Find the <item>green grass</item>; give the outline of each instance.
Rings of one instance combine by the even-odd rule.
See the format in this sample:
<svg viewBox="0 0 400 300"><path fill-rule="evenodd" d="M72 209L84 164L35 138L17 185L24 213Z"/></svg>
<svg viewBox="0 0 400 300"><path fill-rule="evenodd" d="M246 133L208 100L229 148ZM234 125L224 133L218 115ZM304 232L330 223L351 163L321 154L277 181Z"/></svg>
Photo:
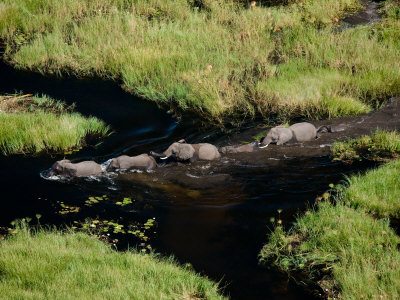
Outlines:
<svg viewBox="0 0 400 300"><path fill-rule="evenodd" d="M391 217L400 218L400 161L396 160L376 169L369 171L364 175L357 175L353 176L348 179L349 185L344 191L342 197L345 202L355 208L364 210L380 217Z"/></svg>
<svg viewBox="0 0 400 300"><path fill-rule="evenodd" d="M387 131L378 129L369 136L367 135L354 139L350 139L343 142L335 142L331 149L331 155L334 160L342 160L347 161L358 160L364 158L375 160L389 159L399 157L400 153L400 134L396 131Z"/></svg>
<svg viewBox="0 0 400 300"><path fill-rule="evenodd" d="M332 32L344 10L360 6L359 0L275 1L289 4L271 7L263 6L244 8L238 2L224 1L150 0L146 1L128 0L37 0L0 0L0 37L6 44L5 59L15 67L44 73L71 74L78 76L98 76L120 81L126 90L179 112L190 110L212 123L233 122L257 116L280 122L296 117L322 118L356 114L371 111L384 99L400 92L400 26L397 2L391 1L384 8L385 18L380 24L337 32Z"/></svg>
<svg viewBox="0 0 400 300"><path fill-rule="evenodd" d="M105 244L82 233L71 233L65 234L58 232L39 231L32 235L26 229L0 243L0 283L1 297L5 299L170 299L225 299L219 294L218 285L192 271L179 266L171 259L161 259L154 256L130 252L116 252Z"/></svg>
<svg viewBox="0 0 400 300"><path fill-rule="evenodd" d="M79 148L85 146L85 141L88 136L104 137L109 134L110 128L104 124L104 122L94 117L85 117L78 113L68 112L71 108L66 106L63 102L58 101L46 96L33 96L25 97L20 95L0 97L0 108L4 108L6 112L0 110L0 151L5 155L19 153L34 153L43 151L56 152L61 152Z"/></svg>
<svg viewBox="0 0 400 300"><path fill-rule="evenodd" d="M400 239L389 226L388 219L377 220L361 211L355 210L340 203L335 206L327 202L320 205L319 210L298 218L292 229L287 234L279 226L270 236L269 242L265 245L260 254L262 262L271 264L284 271L303 271L324 288L327 296L348 300L371 299L398 299L400 295L400 253L398 249ZM329 278L323 277L328 274Z"/></svg>

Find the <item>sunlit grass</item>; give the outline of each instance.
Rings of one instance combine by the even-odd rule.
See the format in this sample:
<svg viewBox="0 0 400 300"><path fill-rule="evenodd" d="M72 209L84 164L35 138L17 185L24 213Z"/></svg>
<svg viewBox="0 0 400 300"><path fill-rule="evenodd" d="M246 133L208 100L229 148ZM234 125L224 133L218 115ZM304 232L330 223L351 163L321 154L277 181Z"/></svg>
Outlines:
<svg viewBox="0 0 400 300"><path fill-rule="evenodd" d="M328 296L343 299L396 299L400 297L400 253L397 248L400 243L400 239L389 226L388 220L376 220L362 211L358 211L339 203L335 206L328 203L324 203L319 206L319 211L314 211L297 219L292 229L285 233L280 226L270 235L269 241L261 251L261 261L275 266L287 272L300 271L306 272L313 281L319 282ZM327 274L331 276L323 278Z"/></svg>
<svg viewBox="0 0 400 300"><path fill-rule="evenodd" d="M204 0L200 1L173 0L126 1L97 0L93 1L59 0L20 1L0 0L0 36L6 43L6 59L16 67L46 73L98 76L119 81L126 90L180 112L190 110L211 122L237 121L260 115L267 119L285 120L295 117L322 118L356 114L369 111L385 98L400 92L399 18L394 12L395 6L386 6L387 17L381 24L338 32L332 31L343 11L360 5L358 0L282 1L288 5L244 7L239 6L237 2Z"/></svg>
<svg viewBox="0 0 400 300"><path fill-rule="evenodd" d="M171 259L158 258L153 255L141 254L134 252L118 252L113 250L105 244L82 233L71 233L65 234L54 231L49 232L41 230L33 235L26 230L22 230L18 234L0 242L0 270L1 278L0 283L1 297L5 299L170 299L225 299L219 293L218 285L209 280L201 277L191 270L181 267Z"/></svg>
<svg viewBox="0 0 400 300"><path fill-rule="evenodd" d="M364 175L353 176L349 178L349 187L343 192L343 200L353 207L363 209L373 214L383 217L400 217L400 161L393 161L377 169L369 171Z"/></svg>
<svg viewBox="0 0 400 300"><path fill-rule="evenodd" d="M85 117L78 113L70 112L74 106L67 107L63 102L51 98L45 95L40 96L24 95L19 94L8 96L0 96L0 150L3 154L26 153L32 153L44 151L55 152L61 152L79 148L85 145L86 138L90 136L102 138L110 133L110 128L102 121L94 117Z"/></svg>

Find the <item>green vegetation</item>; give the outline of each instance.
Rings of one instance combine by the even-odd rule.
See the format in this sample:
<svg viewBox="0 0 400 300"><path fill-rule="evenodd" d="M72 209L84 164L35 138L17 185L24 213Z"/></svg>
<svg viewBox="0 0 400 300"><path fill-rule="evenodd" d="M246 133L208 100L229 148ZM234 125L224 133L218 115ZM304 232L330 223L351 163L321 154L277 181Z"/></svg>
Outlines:
<svg viewBox="0 0 400 300"><path fill-rule="evenodd" d="M385 19L379 24L339 32L334 30L343 11L360 7L360 0L282 1L261 1L267 4L287 4L270 7L260 6L250 7L241 3L248 1L212 0L86 0L82 1L72 0L0 0L0 37L6 45L5 59L15 67L44 73L71 74L78 76L99 76L121 82L126 90L179 112L189 110L214 123L242 120L246 117L262 116L267 119L280 121L295 117L326 118L367 112L376 107L382 99L400 92L400 26L397 2L391 1L384 7Z"/></svg>
<svg viewBox="0 0 400 300"><path fill-rule="evenodd" d="M320 205L318 210L300 217L289 232L285 233L280 225L271 235L269 242L261 251L261 261L270 263L284 271L297 271L304 272L324 289L326 296L349 300L368 299L398 299L400 295L400 253L397 248L400 243L400 239L389 226L388 220L377 220L361 211L355 210L339 202L336 206L326 202Z"/></svg>
<svg viewBox="0 0 400 300"><path fill-rule="evenodd" d="M392 159L400 156L400 134L396 131L386 131L378 129L378 130L370 135L371 136L366 135L356 139L351 139L344 142L335 142L331 149L331 155L334 160L341 160L348 161L357 160L361 158L365 158L373 160Z"/></svg>
<svg viewBox="0 0 400 300"><path fill-rule="evenodd" d="M382 217L391 217L400 218L400 161L396 160L385 165L377 169L369 171L364 175L356 175L348 179L349 183L349 187L344 190L342 197L345 202L355 208L361 208L372 214Z"/></svg>
<svg viewBox="0 0 400 300"><path fill-rule="evenodd" d="M0 150L4 155L16 153L37 152L44 151L61 152L82 147L85 143L85 138L89 135L102 137L108 135L109 129L100 119L92 117L87 118L77 113L67 112L71 108L66 106L62 102L54 100L46 96L41 97L28 95L24 96L0 96Z"/></svg>
<svg viewBox="0 0 400 300"><path fill-rule="evenodd" d="M25 229L13 236L9 236L6 240L0 242L0 288L3 298L8 299L135 299L224 299L218 292L218 286L209 280L201 277L192 271L178 266L172 259L161 259L154 256L132 252L115 252L107 245L82 233L71 233L65 234L58 232L39 231L32 234Z"/></svg>

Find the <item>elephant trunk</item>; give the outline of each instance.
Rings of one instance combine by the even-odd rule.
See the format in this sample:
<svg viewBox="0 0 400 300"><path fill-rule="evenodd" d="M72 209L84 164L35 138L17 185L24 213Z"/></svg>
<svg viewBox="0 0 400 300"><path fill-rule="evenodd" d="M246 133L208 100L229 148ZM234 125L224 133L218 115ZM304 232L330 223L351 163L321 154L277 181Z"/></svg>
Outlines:
<svg viewBox="0 0 400 300"><path fill-rule="evenodd" d="M150 154L150 156L157 158L164 159L169 158L163 153L157 153L153 151L151 151Z"/></svg>
<svg viewBox="0 0 400 300"><path fill-rule="evenodd" d="M56 175L54 170L52 169L51 169L47 172L46 177L51 177Z"/></svg>
<svg viewBox="0 0 400 300"><path fill-rule="evenodd" d="M272 141L273 140L269 137L265 137L259 145L259 148L264 148L268 147L268 146Z"/></svg>

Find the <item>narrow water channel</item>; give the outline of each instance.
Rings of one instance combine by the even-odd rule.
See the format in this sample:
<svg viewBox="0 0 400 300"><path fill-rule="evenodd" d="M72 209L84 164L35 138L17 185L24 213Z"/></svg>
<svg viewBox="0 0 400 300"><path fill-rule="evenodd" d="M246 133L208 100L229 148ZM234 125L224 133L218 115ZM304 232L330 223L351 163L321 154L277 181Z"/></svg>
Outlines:
<svg viewBox="0 0 400 300"><path fill-rule="evenodd" d="M76 220L83 221L86 217L113 220L122 223L139 222L154 217L158 225L151 236L150 244L155 251L167 255L173 254L181 263L191 263L195 270L221 283L225 288L225 293L235 299L311 299L300 288L291 284L286 276L259 266L257 257L272 227L271 218L280 219L288 228L296 215L309 207L317 196L329 188L328 184L340 181L344 174L351 174L368 166L347 166L337 163L332 163L328 157L315 157L301 158L289 157L254 159L250 156L240 159L234 156L225 157L215 164L206 163L158 168L157 172L146 174L124 174L117 177L94 180L80 180L69 182L56 182L42 179L39 174L62 156L39 155L35 156L14 155L0 158L0 188L2 192L0 204L0 226L7 225L16 218L33 217L38 213L42 215L41 224L70 225ZM16 92L45 94L70 103L76 102L78 112L99 117L112 126L114 133L97 147L88 147L69 159L76 160L92 159L101 162L121 154L134 155L164 148L171 142L184 138L191 142L224 140L220 135L200 129L195 123L184 121L180 123L153 104L126 94L114 83L97 80L47 78L40 75L15 70L0 63L0 94ZM57 214L60 201L82 207L79 213L64 215ZM83 205L88 197L106 195L111 199L88 208ZM110 200L130 197L135 203L126 207L116 205ZM135 246L135 241L127 239L121 241L122 247Z"/></svg>

